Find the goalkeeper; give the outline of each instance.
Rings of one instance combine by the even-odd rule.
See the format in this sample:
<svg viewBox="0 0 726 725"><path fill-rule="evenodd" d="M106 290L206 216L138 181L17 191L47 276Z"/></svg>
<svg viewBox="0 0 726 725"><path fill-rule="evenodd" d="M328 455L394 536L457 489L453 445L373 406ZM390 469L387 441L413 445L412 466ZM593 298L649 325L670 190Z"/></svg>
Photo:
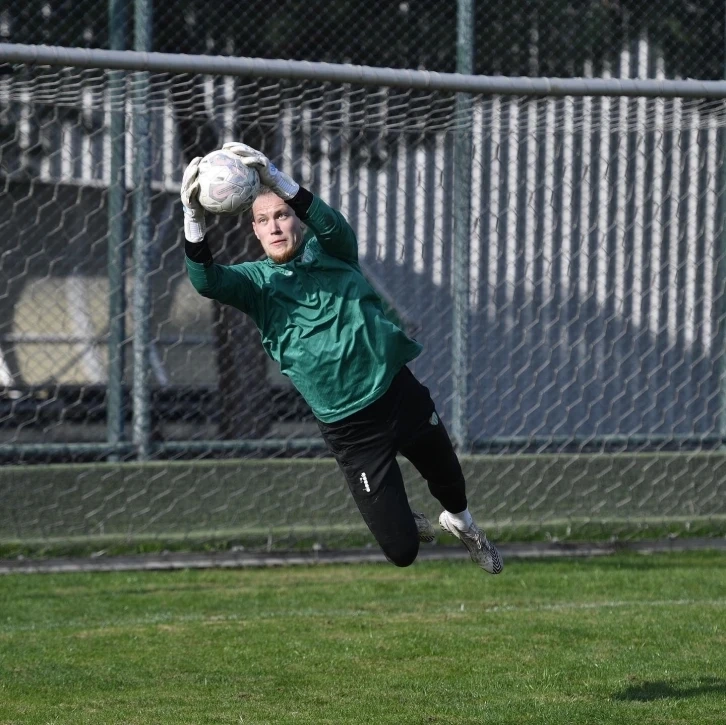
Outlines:
<svg viewBox="0 0 726 725"><path fill-rule="evenodd" d="M344 217L274 166L264 154L242 143L228 143L223 147L239 156L245 165L256 168L263 186L252 207L252 228L266 255L265 260L227 266L215 264L205 237L207 219L199 201L198 159L194 159L185 171L182 183L186 262L190 281L201 295L232 306L251 316L260 331L263 347L311 406L323 437L343 473L359 511L387 558L399 567L411 565L419 552L419 541L433 541L436 532L423 514L411 512L396 454L400 453L413 463L444 510L439 519L441 528L457 537L468 549L473 561L490 574L499 574L503 566L499 553L473 521L468 508L461 466L427 388L418 381L406 365L420 354L422 347L385 316L381 300L360 271L356 236Z"/></svg>

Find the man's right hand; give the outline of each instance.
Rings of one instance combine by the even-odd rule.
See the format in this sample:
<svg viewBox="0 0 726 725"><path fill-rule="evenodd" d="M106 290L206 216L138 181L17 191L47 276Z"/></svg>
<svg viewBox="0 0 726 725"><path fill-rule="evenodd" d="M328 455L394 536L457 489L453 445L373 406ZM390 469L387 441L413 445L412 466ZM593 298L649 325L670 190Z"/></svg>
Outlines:
<svg viewBox="0 0 726 725"><path fill-rule="evenodd" d="M256 169L259 175L261 183L269 188L282 199L287 201L293 198L298 192L300 188L298 183L288 175L278 169L266 155L246 144L239 142L228 142L223 145L223 149L231 152L238 156L244 165Z"/></svg>
<svg viewBox="0 0 726 725"><path fill-rule="evenodd" d="M199 200L199 183L198 176L201 157L195 157L185 169L182 181L180 194L183 206L184 216L184 232L186 240L193 243L198 243L202 241L206 233L206 213Z"/></svg>

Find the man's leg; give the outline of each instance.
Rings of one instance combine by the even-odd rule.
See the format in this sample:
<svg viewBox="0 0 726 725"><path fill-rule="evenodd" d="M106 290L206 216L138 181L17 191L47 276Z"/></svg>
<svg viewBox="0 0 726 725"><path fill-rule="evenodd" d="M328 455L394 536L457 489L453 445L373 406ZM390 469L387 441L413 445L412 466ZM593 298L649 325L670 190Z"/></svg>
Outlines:
<svg viewBox="0 0 726 725"><path fill-rule="evenodd" d="M385 471L368 473L361 467L361 474L356 470L346 474L346 479L356 504L366 524L386 556L394 564L401 567L409 566L416 559L419 549L419 532L408 501L401 472L394 456ZM367 479L367 485L362 480L365 475Z"/></svg>
<svg viewBox="0 0 726 725"><path fill-rule="evenodd" d="M445 427L436 411L427 388L412 376L407 381L405 394L400 401L397 429L398 449L414 465L427 482L430 491L439 501L444 509L439 519L440 527L458 538L467 548L473 561L488 573L497 574L503 570L503 561L496 548L474 522L468 510L464 478L459 461Z"/></svg>
<svg viewBox="0 0 726 725"><path fill-rule="evenodd" d="M395 565L403 567L412 564L419 551L419 529L410 508L401 472L396 459L396 452L383 426L378 425L375 416L367 420L360 414L353 419L330 425L319 424L323 436L343 473L354 500L366 524L386 556Z"/></svg>
<svg viewBox="0 0 726 725"><path fill-rule="evenodd" d="M464 478L459 461L444 425L437 413L429 390L405 367L400 377L399 394L395 401L395 445L399 452L411 461L427 482L431 493L447 511L457 513L465 510L467 506Z"/></svg>
<svg viewBox="0 0 726 725"><path fill-rule="evenodd" d="M444 509L453 513L460 513L468 507L464 476L458 459L443 422L436 415L436 424L432 425L429 420L419 431L417 436L401 445L399 452L412 463L426 481L430 492L441 504Z"/></svg>
<svg viewBox="0 0 726 725"><path fill-rule="evenodd" d="M408 458L426 480L432 494L437 498L444 508L439 518L441 528L459 539L467 548L473 561L483 569L492 574L499 574L503 569L503 561L498 551L476 524L468 511L465 492L465 483L459 462L447 433L442 423L438 423L401 448L401 453Z"/></svg>

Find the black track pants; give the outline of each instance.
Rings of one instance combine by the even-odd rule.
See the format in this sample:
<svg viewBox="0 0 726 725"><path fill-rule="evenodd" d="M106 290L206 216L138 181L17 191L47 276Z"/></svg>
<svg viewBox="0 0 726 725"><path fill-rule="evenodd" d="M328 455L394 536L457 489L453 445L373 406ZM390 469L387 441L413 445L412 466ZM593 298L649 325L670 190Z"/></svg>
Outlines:
<svg viewBox="0 0 726 725"><path fill-rule="evenodd" d="M447 511L458 513L467 507L464 476L447 432L436 411L428 389L418 381L408 368L404 367L397 375L384 395L366 408L342 420L329 424L318 422L322 435L344 474L351 492L365 522L389 560L399 566L408 566L416 559L419 546L418 534L408 501L400 468L396 460L398 452L410 460L427 482L431 493Z"/></svg>

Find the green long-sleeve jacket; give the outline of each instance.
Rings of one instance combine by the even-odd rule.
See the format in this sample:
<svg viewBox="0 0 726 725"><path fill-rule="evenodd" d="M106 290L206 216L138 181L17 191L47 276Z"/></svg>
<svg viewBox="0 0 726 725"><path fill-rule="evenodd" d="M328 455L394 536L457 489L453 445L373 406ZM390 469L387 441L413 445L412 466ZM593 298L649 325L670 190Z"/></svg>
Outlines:
<svg viewBox="0 0 726 725"><path fill-rule="evenodd" d="M196 290L204 296L233 306L252 317L258 327L264 349L305 398L317 418L326 423L337 421L362 409L384 394L396 373L421 352L421 345L409 337L385 315L382 301L359 269L356 236L343 216L315 196L303 217L307 230L296 257L284 264L277 264L270 259L227 266L186 260L189 277Z"/></svg>

